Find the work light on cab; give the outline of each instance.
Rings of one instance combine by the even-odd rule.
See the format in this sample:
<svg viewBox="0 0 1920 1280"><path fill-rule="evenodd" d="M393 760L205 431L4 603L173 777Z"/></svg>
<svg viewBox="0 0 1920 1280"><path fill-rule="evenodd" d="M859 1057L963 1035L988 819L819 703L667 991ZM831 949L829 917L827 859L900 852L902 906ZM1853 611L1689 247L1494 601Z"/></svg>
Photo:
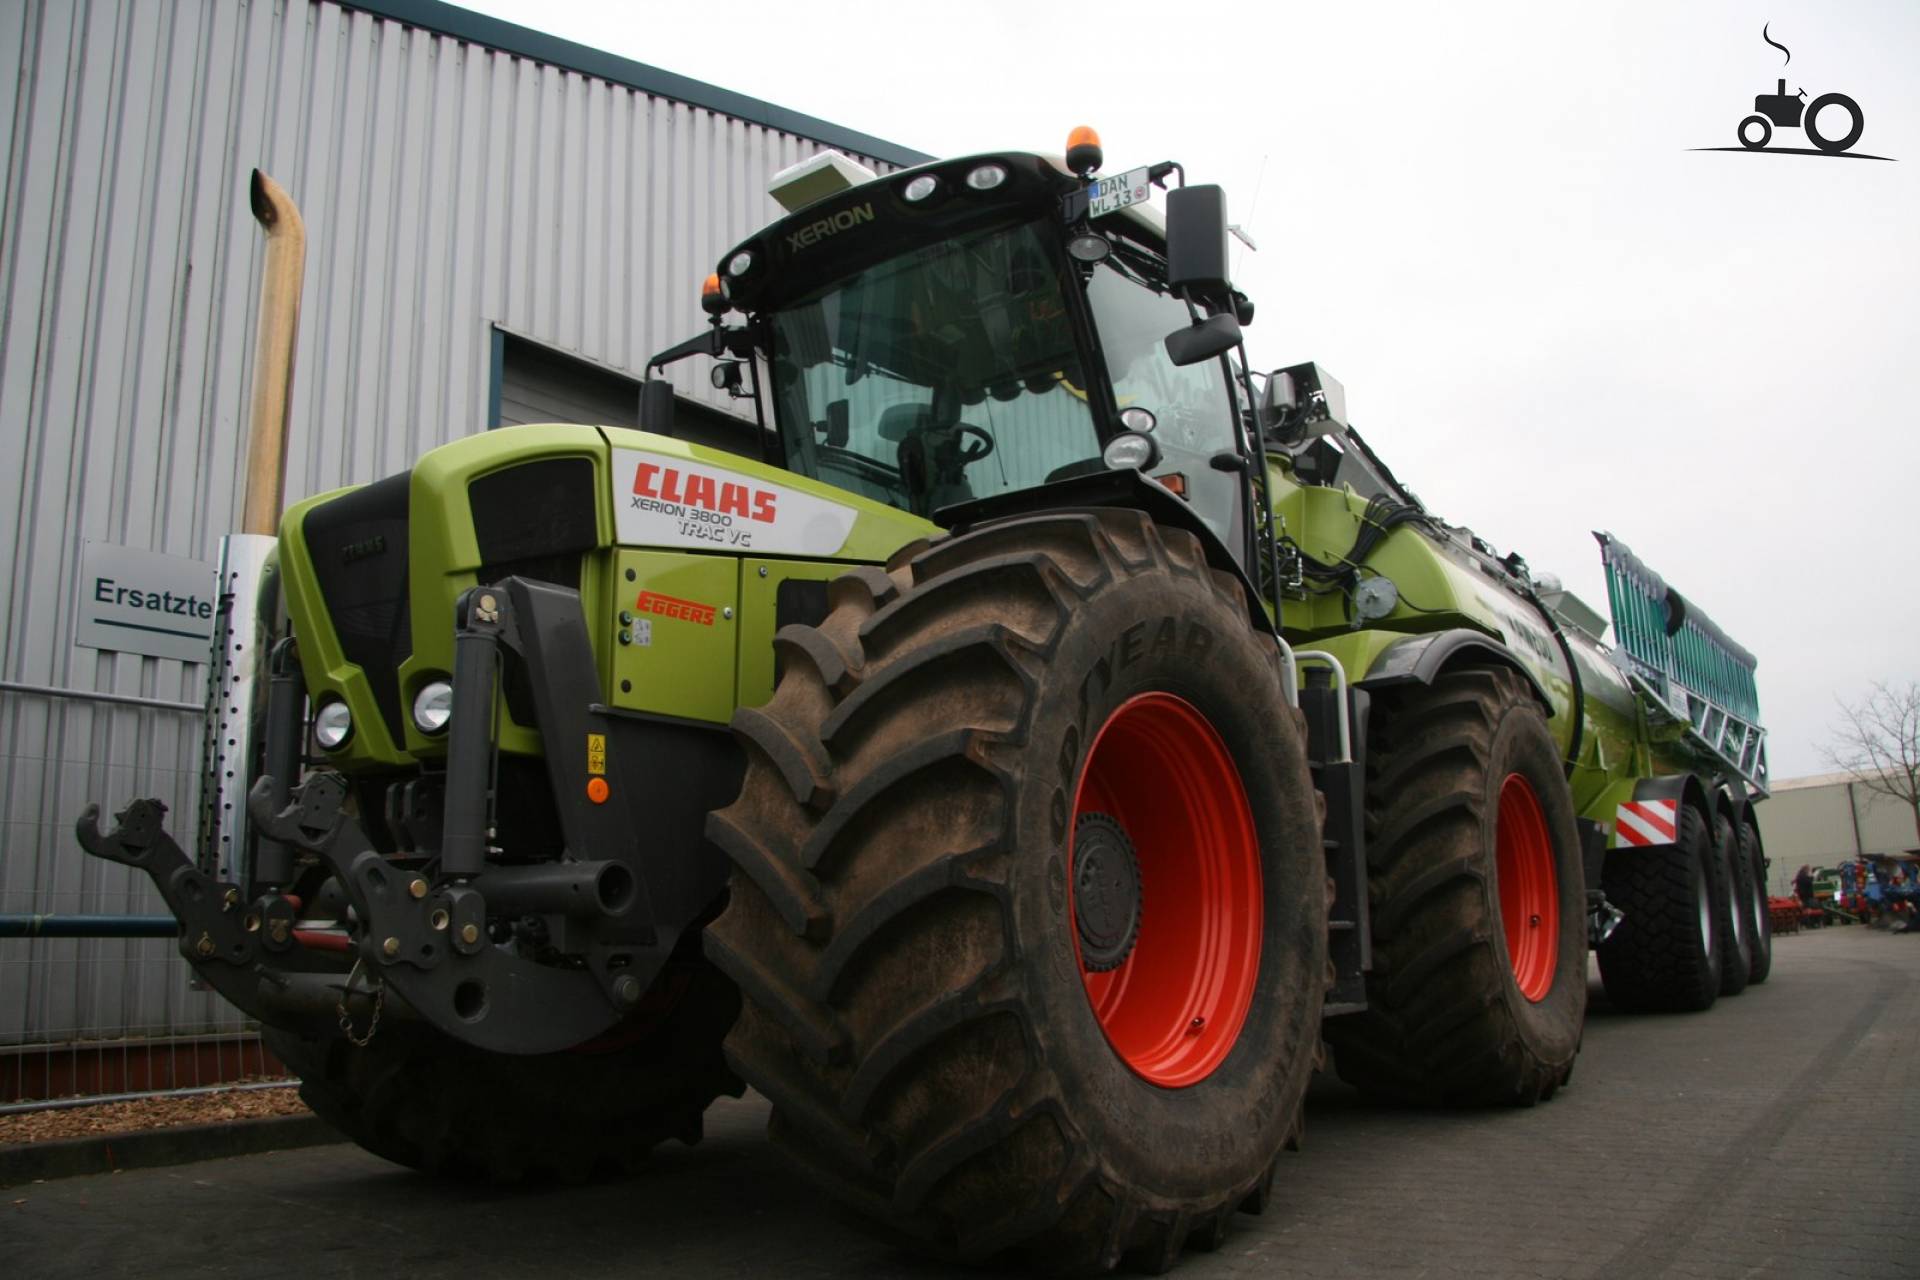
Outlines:
<svg viewBox="0 0 1920 1280"><path fill-rule="evenodd" d="M727 275L736 278L746 275L752 268L754 264L754 254L749 250L741 250L733 255L727 265Z"/></svg>
<svg viewBox="0 0 1920 1280"><path fill-rule="evenodd" d="M988 191L999 187L1007 178L1007 170L999 164L989 163L978 166L969 172L966 179L967 185L977 191Z"/></svg>
<svg viewBox="0 0 1920 1280"><path fill-rule="evenodd" d="M450 721L453 697L452 685L447 680L439 679L430 682L422 687L414 699L412 713L415 725L422 733L433 735L443 732Z"/></svg>
<svg viewBox="0 0 1920 1280"><path fill-rule="evenodd" d="M1067 251L1070 257L1084 264L1093 265L1105 260L1112 251L1111 243L1098 233L1088 231L1075 236L1067 242Z"/></svg>
<svg viewBox="0 0 1920 1280"><path fill-rule="evenodd" d="M1151 437L1135 431L1127 431L1113 437L1103 449L1103 460L1111 470L1147 470L1159 460L1159 450Z"/></svg>
<svg viewBox="0 0 1920 1280"><path fill-rule="evenodd" d="M326 751L336 751L345 745L352 735L353 724L351 711L345 702L337 699L324 703L316 713L313 726L313 734L316 742Z"/></svg>
<svg viewBox="0 0 1920 1280"><path fill-rule="evenodd" d="M903 198L910 203L918 203L926 200L937 192L939 185L939 178L932 174L921 174L909 181L902 191Z"/></svg>

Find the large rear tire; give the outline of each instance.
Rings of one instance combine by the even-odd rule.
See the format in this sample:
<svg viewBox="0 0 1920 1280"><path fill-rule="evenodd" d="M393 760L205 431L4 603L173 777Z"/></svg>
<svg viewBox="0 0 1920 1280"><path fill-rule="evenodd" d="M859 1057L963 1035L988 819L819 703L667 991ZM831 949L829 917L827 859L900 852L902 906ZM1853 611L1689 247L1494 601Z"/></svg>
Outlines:
<svg viewBox="0 0 1920 1280"><path fill-rule="evenodd" d="M1598 951L1599 968L1610 1004L1624 1011L1703 1011L1715 1003L1721 988L1722 947L1715 918L1711 845L1706 820L1695 805L1683 802L1678 807L1676 842L1671 846L1642 849L1615 848L1607 853L1603 873L1604 894L1623 914L1620 924Z"/></svg>
<svg viewBox="0 0 1920 1280"><path fill-rule="evenodd" d="M708 835L735 860L730 906L707 932L708 953L741 985L746 1007L727 1045L729 1062L774 1104L769 1134L820 1185L887 1231L926 1251L1070 1272L1173 1265L1189 1240L1217 1244L1236 1209L1264 1204L1279 1151L1297 1139L1326 987L1327 880L1300 716L1286 704L1275 643L1252 629L1238 582L1209 568L1197 540L1129 510L1029 517L903 549L885 570L861 569L830 585L830 613L819 628L785 627L775 641L784 674L770 703L734 717L749 763L740 799L711 818Z"/></svg>
<svg viewBox="0 0 1920 1280"><path fill-rule="evenodd" d="M395 1163L438 1175L501 1183L525 1179L573 1182L631 1172L651 1149L670 1138L692 1145L702 1138L702 1113L721 1093L739 1097L744 1087L724 1062L721 1043L738 1010L738 992L709 965L696 960L670 966L642 1001L637 1019L592 1045L559 1053L517 1056L479 1050L419 1024L384 1022L364 1047L342 1039L314 1040L263 1027L265 1043L301 1080L301 1097L313 1111L361 1147Z"/></svg>
<svg viewBox="0 0 1920 1280"><path fill-rule="evenodd" d="M1738 825L1738 854L1745 871L1745 885L1754 915L1753 942L1750 982L1754 985L1764 983L1770 975L1773 933L1771 905L1769 899L1766 863L1757 828L1749 819L1742 819Z"/></svg>
<svg viewBox="0 0 1920 1280"><path fill-rule="evenodd" d="M1534 1103L1549 1097L1569 1077L1581 1040L1587 995L1583 871L1571 797L1545 717L1523 678L1506 669L1474 669L1445 674L1432 685L1373 704L1366 811L1374 967L1368 978L1368 1010L1330 1020L1326 1029L1340 1076L1369 1093L1425 1104Z"/></svg>
<svg viewBox="0 0 1920 1280"><path fill-rule="evenodd" d="M1754 954L1751 896L1747 887L1737 828L1730 820L1715 818L1715 868L1712 882L1715 889L1718 933L1723 945L1721 996L1735 996L1744 992L1750 980Z"/></svg>

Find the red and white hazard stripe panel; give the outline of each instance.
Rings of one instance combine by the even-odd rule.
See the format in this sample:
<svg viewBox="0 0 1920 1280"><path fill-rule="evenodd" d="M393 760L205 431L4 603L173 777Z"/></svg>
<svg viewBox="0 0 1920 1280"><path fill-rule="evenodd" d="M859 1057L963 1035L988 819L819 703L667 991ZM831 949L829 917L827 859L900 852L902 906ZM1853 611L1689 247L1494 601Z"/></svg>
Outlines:
<svg viewBox="0 0 1920 1280"><path fill-rule="evenodd" d="M1641 846L1673 843L1677 835L1677 799L1633 801L1618 804L1616 823L1616 846Z"/></svg>

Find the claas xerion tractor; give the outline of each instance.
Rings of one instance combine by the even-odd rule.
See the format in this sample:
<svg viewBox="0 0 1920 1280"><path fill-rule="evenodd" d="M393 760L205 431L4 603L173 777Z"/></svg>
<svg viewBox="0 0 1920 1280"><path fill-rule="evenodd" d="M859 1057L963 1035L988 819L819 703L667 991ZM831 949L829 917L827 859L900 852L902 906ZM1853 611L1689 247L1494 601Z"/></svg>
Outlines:
<svg viewBox="0 0 1920 1280"><path fill-rule="evenodd" d="M712 327L653 361L702 360L756 415L729 450L689 441L664 378L644 385L641 430L548 425L490 432L431 451L405 474L296 503L271 537L230 538L201 847L189 858L149 800L79 830L90 852L149 870L181 922L181 949L203 979L260 1022L316 1110L369 1150L422 1169L574 1177L629 1164L665 1138L696 1139L707 1104L750 1083L772 1102L770 1134L831 1195L929 1250L1071 1271L1168 1264L1266 1202L1327 1043L1340 1074L1371 1094L1430 1103L1536 1103L1567 1081L1582 1034L1589 942L1618 1004L1698 1008L1766 973L1764 875L1751 804L1766 780L1749 657L1616 542L1604 540L1625 653L1603 647L1592 611L1423 507L1347 425L1341 388L1313 364L1255 376L1241 342L1254 306L1230 281L1224 194L1165 162L1101 180L1098 140L1077 131L1065 158L989 153L877 177L828 154L775 179L788 215L725 254L705 294Z"/></svg>

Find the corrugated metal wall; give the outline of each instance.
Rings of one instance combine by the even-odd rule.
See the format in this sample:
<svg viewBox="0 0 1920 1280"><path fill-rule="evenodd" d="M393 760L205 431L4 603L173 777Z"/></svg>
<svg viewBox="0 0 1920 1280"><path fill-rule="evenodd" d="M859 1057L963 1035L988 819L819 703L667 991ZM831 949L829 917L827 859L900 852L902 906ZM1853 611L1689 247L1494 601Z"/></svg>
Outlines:
<svg viewBox="0 0 1920 1280"><path fill-rule="evenodd" d="M317 0L120 0L0 3L0 142L6 177L0 213L0 558L7 572L0 680L197 703L202 666L77 648L72 640L82 542L89 538L210 560L237 515L261 243L245 203L249 170L264 168L301 203L310 234L291 431L288 500L402 469L417 453L486 425L493 324L638 376L648 355L700 329L697 284L726 246L779 212L763 191L768 174L819 149L806 139ZM84 803L156 794L171 805L185 844L197 785L197 726L190 716L0 691L0 911L159 912L143 877L84 858L73 842L71 821ZM169 942L0 942L0 1042L232 1025L231 1010L189 988ZM683 393L711 399L698 369L681 370Z"/></svg>

